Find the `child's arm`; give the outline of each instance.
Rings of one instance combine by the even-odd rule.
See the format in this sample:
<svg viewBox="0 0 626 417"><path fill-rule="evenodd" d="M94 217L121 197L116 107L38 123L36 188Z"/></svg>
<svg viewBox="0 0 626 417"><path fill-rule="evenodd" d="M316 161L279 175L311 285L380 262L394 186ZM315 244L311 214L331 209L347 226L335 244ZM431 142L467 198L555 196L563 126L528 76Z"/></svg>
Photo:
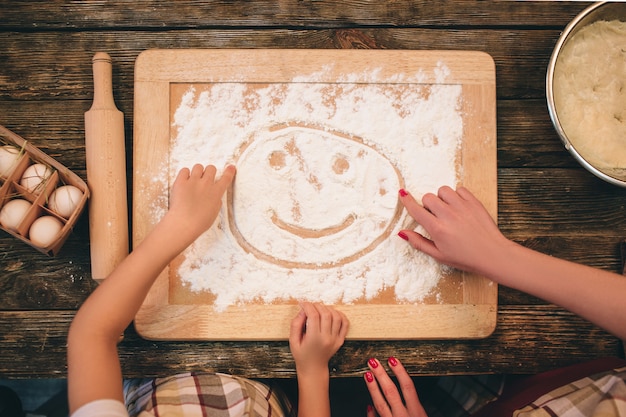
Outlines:
<svg viewBox="0 0 626 417"><path fill-rule="evenodd" d="M345 314L334 309L320 304L302 303L300 313L292 320L289 339L290 349L295 360L298 384L298 417L330 417L329 382L329 374L328 363L330 359L342 345L348 330L349 324Z"/></svg>
<svg viewBox="0 0 626 417"><path fill-rule="evenodd" d="M466 189L462 187L455 191L448 187L441 187L437 195L427 194L423 196L421 205L402 189L400 193L401 200L413 218L425 228L430 239L410 230L401 231L400 236L407 239L412 246L441 262L460 269L479 273L499 283L525 292L561 306L605 329L622 339L626 339L626 278L614 273L552 257L521 246L504 237L481 203Z"/></svg>
<svg viewBox="0 0 626 417"><path fill-rule="evenodd" d="M212 166L195 165L192 170L184 169L179 173L172 188L169 211L145 239L98 287L87 299L77 313L71 325L68 337L68 386L70 411L74 412L81 406L97 399L115 399L123 402L122 377L116 344L120 336L133 319L154 281L166 266L201 234L213 224L220 210L222 197L235 176L235 167L228 166L219 180L215 179L216 169Z"/></svg>

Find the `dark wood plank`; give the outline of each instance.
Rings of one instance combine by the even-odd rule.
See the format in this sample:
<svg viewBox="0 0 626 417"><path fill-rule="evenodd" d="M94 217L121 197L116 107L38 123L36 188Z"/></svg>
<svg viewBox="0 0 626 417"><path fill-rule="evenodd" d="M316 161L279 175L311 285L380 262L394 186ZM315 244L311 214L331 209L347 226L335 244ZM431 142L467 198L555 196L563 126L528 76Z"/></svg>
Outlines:
<svg viewBox="0 0 626 417"><path fill-rule="evenodd" d="M34 251L31 247L12 237L3 234L0 243L0 309L5 310L38 310L78 308L97 284L91 280L88 249L84 244L85 238L73 236L67 241L61 253L55 258L49 258ZM518 240L521 244L551 255L615 272L619 271L619 238L609 239L601 236L586 238L582 244L580 237L562 238L549 236ZM499 291L498 305L531 304L545 304L545 302L523 293L502 287Z"/></svg>
<svg viewBox="0 0 626 417"><path fill-rule="evenodd" d="M0 52L0 77L6 86L0 92L0 99L14 100L69 99L89 100L92 96L92 81L91 58L98 50L107 51L113 58L113 78L116 99L122 112L132 115L133 72L136 56L144 50L154 48L355 48L363 47L384 49L459 50L477 50L489 53L496 60L497 98L545 98L545 75L550 55L560 33L559 29L513 30L509 28L473 29L462 30L449 28L431 29L364 28L341 30L304 30L270 29L261 31L252 29L224 30L191 30L84 32L71 33L61 32L10 33L0 31L0 44L5 46Z"/></svg>
<svg viewBox="0 0 626 417"><path fill-rule="evenodd" d="M499 169L499 226L506 236L536 250L561 258L617 272L620 264L619 243L624 237L625 220L623 214L623 208L626 201L626 190L606 184L582 169L541 169ZM0 237L0 307L7 309L64 309L78 307L93 287L90 277L88 235L86 216L83 216L58 256L53 259L41 254L29 246L3 232Z"/></svg>
<svg viewBox="0 0 626 417"><path fill-rule="evenodd" d="M35 251L29 246L7 234L2 234L0 240L0 310L40 310L77 308L97 285L91 278L88 247L84 244L86 237L79 235L70 237L57 257L50 258ZM521 244L554 256L614 272L619 271L619 237L609 238L603 236L589 237L563 237L545 236L518 240ZM529 304L545 304L545 302L528 295L502 287L499 292L498 305Z"/></svg>
<svg viewBox="0 0 626 417"><path fill-rule="evenodd" d="M360 341L348 341L330 362L333 377L360 376L366 369L366 360L371 357L385 358L394 355L402 359L409 372L414 375L517 372L532 373L580 362L598 357L619 355L620 344L618 340L584 321L563 310L550 306L503 306L499 313L497 329L493 335L485 339L475 340L364 342ZM157 342L140 339L131 327L127 331L119 349L125 377L163 376L178 372L196 370L223 372L255 378L283 378L295 376L294 364L286 341L276 342ZM62 377L66 376L65 339L74 311L51 311L47 312L0 312L0 375L14 378L37 377Z"/></svg>
<svg viewBox="0 0 626 417"><path fill-rule="evenodd" d="M553 168L558 167L576 168L580 166L576 160L569 154L558 136L549 116L545 98L540 99L520 100L498 100L497 105L497 132L498 165L499 169L508 168Z"/></svg>
<svg viewBox="0 0 626 417"><path fill-rule="evenodd" d="M84 114L91 106L91 99L57 99L43 100L34 98L21 100L0 99L0 124L12 130L69 168L75 171L84 179L85 160L84 153ZM497 102L498 166L502 168L555 168L575 168L579 166L564 148L553 127L548 115L545 99L500 100ZM117 105L124 113L127 149L132 148L132 94L128 94L127 90L132 91L132 86L125 87L116 85ZM84 85L83 89L91 89L92 85Z"/></svg>
<svg viewBox="0 0 626 417"><path fill-rule="evenodd" d="M626 201L626 189L611 185L599 179L581 167L574 169L498 169L499 216L499 226L511 238L548 236L559 237L603 236L616 242L623 236L626 224L624 213L624 205Z"/></svg>
<svg viewBox="0 0 626 417"><path fill-rule="evenodd" d="M84 113L91 107L91 100L69 100L55 99L53 100L21 100L17 101L5 100L0 100L0 124L29 142L74 172L86 181ZM127 151L132 151L132 114L125 116Z"/></svg>
<svg viewBox="0 0 626 417"><path fill-rule="evenodd" d="M476 0L466 0L458 2L433 2L429 0L380 2L354 0L342 1L306 2L294 0L276 2L270 1L236 2L226 0L201 2L191 1L164 2L147 0L133 1L132 8L126 3L92 1L70 2L58 0L47 2L44 8L36 1L10 2L10 7L1 7L0 29L26 31L55 29L68 30L102 28L130 28L159 29L165 27L185 28L194 27L316 27L329 28L361 26L459 26L466 27L492 25L497 26L563 26L590 3L564 2L553 3L511 2L488 2Z"/></svg>
<svg viewBox="0 0 626 417"><path fill-rule="evenodd" d="M41 254L37 255L32 247L10 236L6 237L2 236L0 240L0 256L4 256L0 262L0 309L5 310L26 310L77 309L96 286L96 282L91 279L88 246L84 244L86 238L78 239L74 235L66 242L61 251L56 257L51 258Z"/></svg>

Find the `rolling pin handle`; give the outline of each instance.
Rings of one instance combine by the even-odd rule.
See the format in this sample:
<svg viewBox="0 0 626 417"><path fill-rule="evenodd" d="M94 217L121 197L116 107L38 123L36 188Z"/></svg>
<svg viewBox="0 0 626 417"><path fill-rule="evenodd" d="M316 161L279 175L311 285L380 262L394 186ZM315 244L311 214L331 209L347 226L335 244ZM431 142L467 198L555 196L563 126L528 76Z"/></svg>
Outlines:
<svg viewBox="0 0 626 417"><path fill-rule="evenodd" d="M92 59L92 63L94 83L94 97L90 110L107 109L116 108L113 97L112 82L112 61L110 56L105 52L97 52Z"/></svg>

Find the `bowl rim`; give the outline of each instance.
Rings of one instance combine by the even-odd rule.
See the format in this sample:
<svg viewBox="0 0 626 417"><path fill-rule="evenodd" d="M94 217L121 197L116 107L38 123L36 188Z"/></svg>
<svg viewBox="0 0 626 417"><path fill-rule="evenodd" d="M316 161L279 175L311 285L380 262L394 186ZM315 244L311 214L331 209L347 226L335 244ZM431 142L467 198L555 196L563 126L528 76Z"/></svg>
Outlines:
<svg viewBox="0 0 626 417"><path fill-rule="evenodd" d="M548 112L553 125L560 139L569 153L586 169L593 174L609 183L623 187L626 187L626 180L621 180L603 172L588 162L575 148L568 139L556 113L556 108L554 100L553 84L555 67L558 56L561 51L563 46L580 21L586 18L589 14L602 6L614 2L608 1L604 1L591 4L580 12L573 20L569 22L560 35L553 49L547 69L546 78L546 95Z"/></svg>

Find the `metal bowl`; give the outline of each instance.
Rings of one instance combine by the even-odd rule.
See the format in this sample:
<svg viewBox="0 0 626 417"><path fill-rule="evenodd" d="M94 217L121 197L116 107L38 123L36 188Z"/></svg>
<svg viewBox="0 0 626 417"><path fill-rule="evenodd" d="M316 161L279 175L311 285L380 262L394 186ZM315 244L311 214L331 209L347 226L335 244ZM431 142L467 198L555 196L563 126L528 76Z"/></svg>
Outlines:
<svg viewBox="0 0 626 417"><path fill-rule="evenodd" d="M559 56L565 44L580 30L585 26L597 21L602 20L610 21L615 20L626 21L626 3L618 2L599 2L591 5L584 10L569 23L563 31L556 44L549 63L546 79L546 89L548 109L550 117L557 132L566 148L583 167L598 177L612 184L617 185L622 187L626 187L626 169L622 168L601 168L591 163L576 149L568 138L558 116L559 110L556 106L554 96L554 88L555 67Z"/></svg>

